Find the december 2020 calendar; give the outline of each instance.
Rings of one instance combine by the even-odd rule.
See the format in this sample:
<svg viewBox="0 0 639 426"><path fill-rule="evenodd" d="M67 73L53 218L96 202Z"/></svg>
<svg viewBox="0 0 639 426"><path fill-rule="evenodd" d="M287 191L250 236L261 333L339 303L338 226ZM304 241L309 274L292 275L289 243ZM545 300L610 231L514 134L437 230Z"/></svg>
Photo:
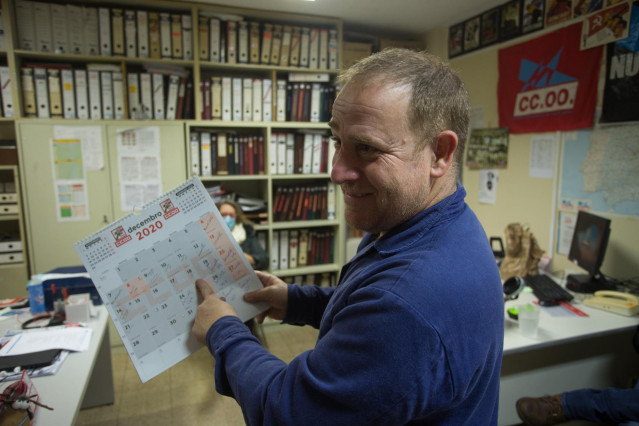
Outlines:
<svg viewBox="0 0 639 426"><path fill-rule="evenodd" d="M242 321L250 319L267 308L264 304L248 304L242 300L243 293L262 288L261 284L198 177L194 177L143 207L141 213L131 213L79 242L74 246L96 287L121 337L143 384L182 360L201 347L190 332L197 310L198 300L194 284L197 278L205 279L215 290L217 295L233 305Z"/></svg>

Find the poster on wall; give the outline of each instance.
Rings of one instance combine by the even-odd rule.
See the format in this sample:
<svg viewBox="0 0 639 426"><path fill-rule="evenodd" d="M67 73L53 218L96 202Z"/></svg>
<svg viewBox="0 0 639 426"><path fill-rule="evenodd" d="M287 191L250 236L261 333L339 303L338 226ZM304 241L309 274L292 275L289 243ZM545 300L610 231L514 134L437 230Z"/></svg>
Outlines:
<svg viewBox="0 0 639 426"><path fill-rule="evenodd" d="M499 168L504 168L507 166L508 154L508 129L504 128L493 128L489 129L473 129L469 139L467 151L467 159L466 163L469 168L474 169Z"/></svg>
<svg viewBox="0 0 639 426"><path fill-rule="evenodd" d="M630 24L630 14L631 6L626 2L621 3L588 16L583 20L582 35L582 43L581 48L586 49L624 39L628 37Z"/></svg>
<svg viewBox="0 0 639 426"><path fill-rule="evenodd" d="M575 24L526 42L502 49L498 52L498 67L499 71L498 94L499 126L509 128L510 133L537 133L561 130L572 130L591 127L597 100L597 85L603 48L601 46L586 50L580 51L581 24Z"/></svg>
<svg viewBox="0 0 639 426"><path fill-rule="evenodd" d="M639 2L635 1L632 8L631 22L628 37L623 40L607 45L606 75L602 109L600 122L616 122L639 121Z"/></svg>
<svg viewBox="0 0 639 426"><path fill-rule="evenodd" d="M603 0L576 0L573 9L573 18L575 18L589 14L595 12L599 10L603 7Z"/></svg>
<svg viewBox="0 0 639 426"><path fill-rule="evenodd" d="M449 44L448 53L449 59L459 55L463 52L463 46L464 24L462 23L455 25L450 27L449 32Z"/></svg>
<svg viewBox="0 0 639 426"><path fill-rule="evenodd" d="M572 0L547 0L546 7L546 16L545 23L546 27L552 26L569 20L572 18Z"/></svg>
<svg viewBox="0 0 639 426"><path fill-rule="evenodd" d="M522 13L522 33L526 34L544 28L544 18L545 0L525 0Z"/></svg>
<svg viewBox="0 0 639 426"><path fill-rule="evenodd" d="M520 0L511 0L500 6L500 39L503 41L519 36L521 33L521 4Z"/></svg>
<svg viewBox="0 0 639 426"><path fill-rule="evenodd" d="M476 49L480 47L480 36L481 18L479 15L468 20L464 24L464 45L463 52L469 52Z"/></svg>

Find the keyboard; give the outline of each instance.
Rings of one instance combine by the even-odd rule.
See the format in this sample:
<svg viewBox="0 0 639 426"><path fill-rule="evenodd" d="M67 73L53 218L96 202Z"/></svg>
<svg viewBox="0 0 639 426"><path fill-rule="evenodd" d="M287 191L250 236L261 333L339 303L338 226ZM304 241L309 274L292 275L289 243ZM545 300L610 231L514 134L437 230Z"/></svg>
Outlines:
<svg viewBox="0 0 639 426"><path fill-rule="evenodd" d="M570 302L573 298L572 295L558 284L551 278L548 275L527 275L524 279L527 285L531 287L535 296L537 297L542 305L555 305L562 301Z"/></svg>

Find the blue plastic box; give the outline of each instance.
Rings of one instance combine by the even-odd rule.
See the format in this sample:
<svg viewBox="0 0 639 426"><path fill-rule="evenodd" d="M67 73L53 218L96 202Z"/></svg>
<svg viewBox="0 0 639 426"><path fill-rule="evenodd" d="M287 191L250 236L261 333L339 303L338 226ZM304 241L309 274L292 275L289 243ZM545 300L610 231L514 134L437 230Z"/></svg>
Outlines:
<svg viewBox="0 0 639 426"><path fill-rule="evenodd" d="M100 305L103 303L97 290L94 284L90 278L77 277L67 278L51 280L44 280L43 284L45 300L45 307L47 311L52 311L54 298L52 292L51 284L55 284L56 296L61 294L61 288L66 288L68 295L85 293L89 293L92 301L94 305ZM86 269L82 266L59 267L46 273L66 274L81 273L86 272Z"/></svg>

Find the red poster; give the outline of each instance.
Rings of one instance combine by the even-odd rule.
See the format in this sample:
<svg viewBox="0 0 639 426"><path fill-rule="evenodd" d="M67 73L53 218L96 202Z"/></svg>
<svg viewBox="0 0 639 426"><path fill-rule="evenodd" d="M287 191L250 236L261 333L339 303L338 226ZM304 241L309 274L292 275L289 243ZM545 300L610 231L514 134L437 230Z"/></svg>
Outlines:
<svg viewBox="0 0 639 426"><path fill-rule="evenodd" d="M510 133L532 133L563 130L572 130L592 127L597 97L597 84L603 48L599 47L581 51L580 46L581 24L575 24L530 41L499 50L499 73L498 94L499 126L509 128Z"/></svg>

